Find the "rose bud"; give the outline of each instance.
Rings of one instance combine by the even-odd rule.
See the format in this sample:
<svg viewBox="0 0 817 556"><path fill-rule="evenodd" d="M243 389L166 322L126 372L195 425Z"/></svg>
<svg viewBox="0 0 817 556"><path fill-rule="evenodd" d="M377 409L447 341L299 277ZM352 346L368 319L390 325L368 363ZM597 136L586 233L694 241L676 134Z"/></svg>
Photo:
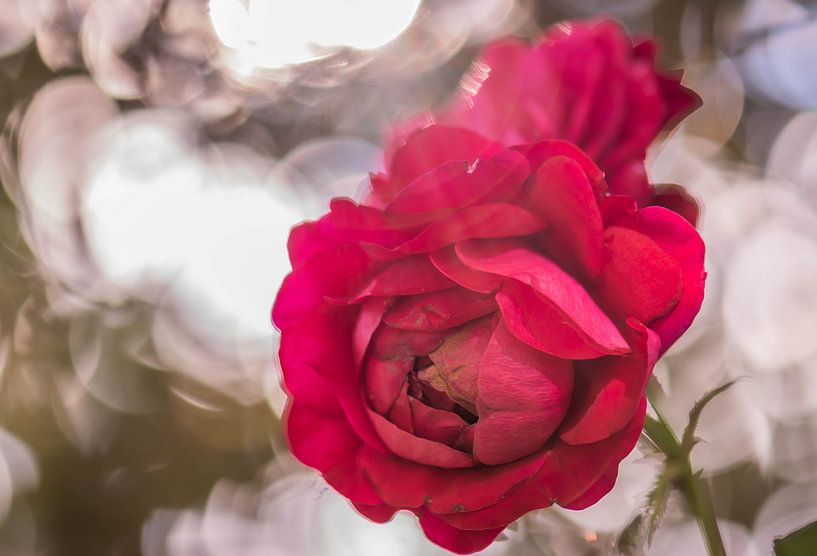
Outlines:
<svg viewBox="0 0 817 556"><path fill-rule="evenodd" d="M293 272L284 280L273 308L273 321L281 332L280 360L289 397L284 426L293 455L321 472L326 481L373 521L388 521L397 510L413 511L430 540L456 553L472 553L489 545L506 526L527 512L554 504L577 510L593 504L613 488L620 461L633 449L643 425L646 408L645 389L656 359L687 329L701 306L704 288L704 244L692 225L677 213L658 206L641 207L631 194L612 194L604 174L591 156L570 141L555 139L520 143L512 147L467 129L435 124L407 132L387 150L386 173L371 176L371 193L361 205L343 197L332 201L328 215L293 228L288 246ZM619 130L621 136L593 152L610 153L628 132Z"/></svg>

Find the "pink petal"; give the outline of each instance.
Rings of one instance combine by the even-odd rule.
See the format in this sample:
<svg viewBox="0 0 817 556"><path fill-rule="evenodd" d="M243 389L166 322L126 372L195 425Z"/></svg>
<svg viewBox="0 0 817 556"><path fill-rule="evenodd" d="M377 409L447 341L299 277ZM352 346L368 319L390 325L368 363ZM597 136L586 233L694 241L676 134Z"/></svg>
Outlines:
<svg viewBox="0 0 817 556"><path fill-rule="evenodd" d="M560 430L560 438L569 444L589 444L605 439L623 429L632 419L639 405L643 402L646 385L658 356L660 341L657 335L636 320L629 319L627 323L630 328L628 332L632 351L629 355L604 357L597 360L576 363L576 370L573 401L569 412Z"/></svg>
<svg viewBox="0 0 817 556"><path fill-rule="evenodd" d="M419 437L453 446L455 442L463 433L468 424L463 419L453 412L433 408L410 396L409 400L413 422L413 433Z"/></svg>
<svg viewBox="0 0 817 556"><path fill-rule="evenodd" d="M307 367L298 379L304 383L309 382L308 387L302 388L297 400L291 398L284 417L287 435L291 451L301 462L317 469L323 473L329 483L345 496L355 501L366 504L382 504L382 500L377 495L361 471L358 462L362 442L347 421L343 412L337 402L330 401L331 393L323 380Z"/></svg>
<svg viewBox="0 0 817 556"><path fill-rule="evenodd" d="M563 258L577 260L580 265L591 277L599 272L602 262L603 234L602 220L592 187L584 171L573 159L562 156L555 156L545 161L536 173L530 195L534 206L550 225L545 235L553 250Z"/></svg>
<svg viewBox="0 0 817 556"><path fill-rule="evenodd" d="M464 264L457 255L454 246L450 246L431 253L429 257L432 263L440 272L456 283L472 291L483 293L491 293L498 289L502 283L502 279L495 275L476 271Z"/></svg>
<svg viewBox="0 0 817 556"><path fill-rule="evenodd" d="M390 326L396 328L415 330L438 331L450 329L495 311L496 304L492 296L477 293L458 287L427 294L412 296L400 299L383 317L384 322Z"/></svg>
<svg viewBox="0 0 817 556"><path fill-rule="evenodd" d="M288 252L291 265L295 269L299 268L314 257L327 250L334 248L336 243L321 233L317 222L306 221L299 224L292 228L289 235L287 245Z"/></svg>
<svg viewBox="0 0 817 556"><path fill-rule="evenodd" d="M581 284L548 259L537 253L518 240L501 239L497 240L470 240L456 244L456 253L462 261L475 270L492 273L514 279L529 286L538 294L552 303L569 325L585 336L595 346L605 350L609 353L621 353L627 350L626 343L615 326L596 304Z"/></svg>
<svg viewBox="0 0 817 556"><path fill-rule="evenodd" d="M387 213L417 213L462 208L482 199L487 196L501 192L503 196L519 191L529 175L529 167L526 158L514 150L503 150L486 160L480 159L474 167L465 162L449 162L423 175L406 186L400 192L386 208Z"/></svg>
<svg viewBox="0 0 817 556"><path fill-rule="evenodd" d="M406 330L399 329L384 325L377 330L373 337L371 347L371 355L384 360L396 358L411 357L427 355L439 347L445 338L445 333L424 331Z"/></svg>
<svg viewBox="0 0 817 556"><path fill-rule="evenodd" d="M575 360L596 358L610 353L610 350L599 345L590 339L565 318L562 313L548 300L544 299L529 287L514 280L507 280L496 294L496 300L505 324L515 337L535 349L561 358Z"/></svg>
<svg viewBox="0 0 817 556"><path fill-rule="evenodd" d="M698 220L700 213L700 208L695 198L688 193L683 187L672 184L666 184L656 187L656 193L653 198L652 205L664 207L680 215L694 227Z"/></svg>
<svg viewBox="0 0 817 556"><path fill-rule="evenodd" d="M494 317L486 317L464 326L448 336L439 348L428 355L435 365L419 372L418 377L423 381L431 380L440 384L431 383L437 390L445 391L451 399L472 411L477 398L477 383L480 363L496 324Z"/></svg>
<svg viewBox="0 0 817 556"><path fill-rule="evenodd" d="M475 424L474 456L481 463L488 465L497 465L509 462L529 454L541 448L559 425L568 409L573 381L573 370L569 361L552 357L531 348L515 339L501 321L496 327L480 363L478 381L478 405L479 421Z"/></svg>
<svg viewBox="0 0 817 556"><path fill-rule="evenodd" d="M567 141L555 139L550 139L513 147L513 148L525 155L531 168L535 171L548 159L558 156L570 158L580 166L591 185L596 196L601 197L607 190L604 173L600 170L596 164L588 155L575 145Z"/></svg>
<svg viewBox="0 0 817 556"><path fill-rule="evenodd" d="M409 401L409 397L407 392L408 388L408 382L404 380L402 387L388 414L384 416L392 423L407 433L414 434L412 413Z"/></svg>
<svg viewBox="0 0 817 556"><path fill-rule="evenodd" d="M400 428L376 412L370 411L369 414L375 429L389 450L399 457L419 464L444 468L467 468L475 465L473 458L469 455L441 443L418 437Z"/></svg>
<svg viewBox="0 0 817 556"><path fill-rule="evenodd" d="M449 525L430 512L422 512L420 516L420 524L425 534L432 542L457 554L471 554L480 551L490 545L502 531L504 527L480 531L465 531L457 529Z"/></svg>
<svg viewBox="0 0 817 556"><path fill-rule="evenodd" d="M382 447L382 443L373 428L368 416L363 394L360 388L360 370L353 362L351 335L356 312L355 308L338 306L323 305L304 316L297 326L286 330L282 333L279 353L284 380L288 388L301 389L289 391L303 399L304 393L299 381L309 368L325 380L327 386L343 409L347 419L359 437L369 444Z"/></svg>
<svg viewBox="0 0 817 556"><path fill-rule="evenodd" d="M501 466L478 466L466 469L444 469L420 465L371 449L363 449L360 461L364 471L376 491L387 505L404 508L418 508L425 506L435 514L444 514L475 511L484 508L488 510L517 485L534 475L541 466L545 456L544 451Z"/></svg>
<svg viewBox="0 0 817 556"><path fill-rule="evenodd" d="M354 365L359 368L362 363L372 337L380 324L384 314L392 302L392 298L375 297L365 299L361 305L360 312L357 318L353 334L353 355Z"/></svg>
<svg viewBox="0 0 817 556"><path fill-rule="evenodd" d="M650 203L653 196L653 188L649 183L644 164L643 159L636 159L620 165L616 168L608 173L607 182L610 193L614 195L625 195L633 198L640 207Z"/></svg>
<svg viewBox="0 0 817 556"><path fill-rule="evenodd" d="M495 504L474 511L441 515L440 517L456 528L480 530L509 524L528 512L550 506L554 502L567 506L588 491L608 470L611 465L617 465L633 448L642 430L647 401L643 399L635 416L625 429L597 443L572 446L559 441L554 442L540 453L544 458L539 469L526 480L519 483ZM364 450L364 462L365 456L371 450ZM382 495L375 483L375 489Z"/></svg>
<svg viewBox="0 0 817 556"><path fill-rule="evenodd" d="M365 517L370 520L377 523L385 523L391 520L397 509L386 505L366 505L352 502L355 509Z"/></svg>
<svg viewBox="0 0 817 556"><path fill-rule="evenodd" d="M582 510L596 503L605 495L610 492L615 484L618 473L618 465L609 467L595 483L583 494L569 503L560 505L565 508L572 510Z"/></svg>
<svg viewBox="0 0 817 556"><path fill-rule="evenodd" d="M617 315L623 318L631 316L642 322L648 323L656 318L665 315L675 307L682 293L683 287L681 267L678 262L649 237L632 229L618 226L610 226L605 232L606 251L610 255L599 276L599 283L595 289L598 298Z"/></svg>
<svg viewBox="0 0 817 556"><path fill-rule="evenodd" d="M276 297L272 313L273 322L281 330L294 325L300 320L301 316L324 303L326 297L343 297L359 283L361 277L369 275L375 266L362 250L355 246L334 244L333 248L323 251L319 257L314 257L297 268L285 278Z"/></svg>
<svg viewBox="0 0 817 556"><path fill-rule="evenodd" d="M567 509L578 510L584 509L594 504L612 490L617 478L620 461L626 457L635 447L645 420L646 412L646 398L644 398L637 409L635 415L625 430L626 434L619 444L612 449L617 453L612 459L610 465L596 482L592 485L581 495L571 500L567 499L560 500L559 505Z"/></svg>
<svg viewBox="0 0 817 556"><path fill-rule="evenodd" d="M601 166L606 169L615 169L621 164L634 159L643 160L648 146L655 138L662 126L663 106L660 89L655 79L655 71L651 64L637 61L631 64L625 76L629 108L624 131L604 154L601 159Z"/></svg>
<svg viewBox="0 0 817 556"><path fill-rule="evenodd" d="M417 253L434 251L457 241L474 238L487 238L525 236L545 229L545 222L536 214L515 205L502 203L490 203L465 208L447 217L430 224L415 237L398 247L398 251L405 253Z"/></svg>
<svg viewBox="0 0 817 556"><path fill-rule="evenodd" d="M366 361L365 380L367 397L371 408L383 415L388 415L401 393L406 388L407 376L414 364L414 356L382 360L374 356L369 356Z"/></svg>
<svg viewBox="0 0 817 556"><path fill-rule="evenodd" d="M551 69L544 61L540 53L533 52L529 46L517 39L510 38L493 42L486 47L461 82L461 93L454 103L439 119L444 122L469 128L508 145L530 141L526 137L532 134L542 138L555 135L558 128L558 112L547 108L555 108L553 89L546 86L553 77ZM538 90L541 94L540 102L535 104L528 100L523 102L523 96L531 89ZM529 113L528 107L538 109L536 116Z"/></svg>
<svg viewBox="0 0 817 556"><path fill-rule="evenodd" d="M639 211L636 218L622 220L621 224L648 236L680 265L683 279L683 292L676 305L669 314L650 323L650 328L656 332L661 339L661 353L665 352L690 325L700 309L703 299L706 274L704 268L704 256L705 246L700 236L691 225L676 214L662 207L649 207Z"/></svg>
<svg viewBox="0 0 817 556"><path fill-rule="evenodd" d="M392 191L397 192L420 176L442 164L451 161L463 161L472 162L478 159L489 157L500 149L494 142L466 129L435 125L430 125L409 135L404 145L396 149L390 161L389 170Z"/></svg>
<svg viewBox="0 0 817 556"><path fill-rule="evenodd" d="M370 296L413 295L426 293L451 288L455 283L439 272L426 255L413 255L386 264L376 273L370 274L371 278L363 282L355 289L350 288L347 294L343 295L329 296L334 302L343 303L356 303Z"/></svg>

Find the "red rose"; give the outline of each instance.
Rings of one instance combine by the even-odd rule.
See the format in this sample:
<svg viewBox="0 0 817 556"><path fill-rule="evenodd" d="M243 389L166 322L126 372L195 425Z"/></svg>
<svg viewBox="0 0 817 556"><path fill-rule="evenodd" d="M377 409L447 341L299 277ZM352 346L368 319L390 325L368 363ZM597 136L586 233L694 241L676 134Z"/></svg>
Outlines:
<svg viewBox="0 0 817 556"><path fill-rule="evenodd" d="M693 227L676 213L658 206L639 209L631 196L610 195L602 172L586 153L567 141L548 140L507 149L469 130L436 125L411 133L388 157L387 174L372 176L372 193L364 205L336 198L326 216L293 229L288 246L293 270L283 283L272 314L281 334L280 358L289 398L285 427L293 454L322 473L327 481L372 520L387 521L398 508L414 511L429 539L450 550L466 554L484 548L510 523L529 511L553 504L580 509L594 503L613 486L620 460L632 450L642 428L646 405L644 391L655 361L691 323L704 296L703 243Z"/></svg>
<svg viewBox="0 0 817 556"><path fill-rule="evenodd" d="M694 224L699 210L693 199L677 186L662 186L656 191L648 182L643 163L646 151L661 130L678 122L700 105L700 97L680 84L682 71L663 73L655 67L656 48L654 41L646 40L634 45L622 28L611 20L593 24L572 23L554 27L533 46L517 39L500 40L488 45L461 82L460 93L446 110L431 117L439 123L470 129L507 146L556 138L571 141L585 151L605 173L611 193L632 195L641 206L662 205L680 213Z"/></svg>

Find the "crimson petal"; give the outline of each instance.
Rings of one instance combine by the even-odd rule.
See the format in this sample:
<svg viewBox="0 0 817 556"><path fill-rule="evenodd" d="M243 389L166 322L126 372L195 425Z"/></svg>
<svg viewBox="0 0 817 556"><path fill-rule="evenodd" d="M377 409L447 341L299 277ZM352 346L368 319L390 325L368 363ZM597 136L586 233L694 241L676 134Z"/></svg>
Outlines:
<svg viewBox="0 0 817 556"><path fill-rule="evenodd" d="M500 286L502 282L501 278L495 275L488 273L479 272L465 265L457 255L455 251L455 246L452 245L441 249L430 254L429 257L433 265L442 273L450 279L460 285L472 291L483 293L490 293L496 291Z"/></svg>
<svg viewBox="0 0 817 556"><path fill-rule="evenodd" d="M559 312L562 318L587 339L589 344L607 353L624 353L629 348L617 328L596 304L581 284L549 260L518 240L470 240L456 244L456 253L463 262L475 270L492 273L516 280L529 286L544 299L548 300Z"/></svg>
<svg viewBox="0 0 817 556"><path fill-rule="evenodd" d="M484 353L479 368L477 405L479 420L474 427L474 456L479 462L489 465L503 464L529 454L542 447L559 425L568 408L573 381L573 373L570 361L553 357L531 348L516 339L501 322L496 327Z"/></svg>
<svg viewBox="0 0 817 556"><path fill-rule="evenodd" d="M479 159L474 167L465 162L449 162L423 175L406 186L386 208L386 213L419 213L461 208L483 199L489 195L508 196L520 190L529 174L529 166L524 156L512 150L503 150L486 160Z"/></svg>
<svg viewBox="0 0 817 556"><path fill-rule="evenodd" d="M412 239L396 248L401 253L417 253L434 251L457 241L474 238L488 238L526 236L542 230L547 226L540 216L516 205L501 203L488 203L465 208L447 217L430 224Z"/></svg>
<svg viewBox="0 0 817 556"><path fill-rule="evenodd" d="M704 258L705 246L700 236L690 224L670 210L660 207L648 207L639 211L637 216L622 220L621 225L631 228L649 237L677 262L680 266L683 278L683 292L678 302L669 314L650 323L650 327L661 337L661 353L665 352L681 335L690 325L700 309L703 299L706 274L704 270Z"/></svg>
<svg viewBox="0 0 817 556"><path fill-rule="evenodd" d="M561 258L576 259L585 272L592 276L598 273L602 264L603 234L602 218L590 183L584 171L573 159L562 156L556 156L545 161L536 172L530 194L534 206L549 224L549 228L545 234L548 242Z"/></svg>
<svg viewBox="0 0 817 556"><path fill-rule="evenodd" d="M497 310L493 297L457 287L428 294L407 297L397 302L383 317L383 321L391 327L412 330L440 331L450 329Z"/></svg>
<svg viewBox="0 0 817 556"><path fill-rule="evenodd" d="M477 531L466 531L454 528L430 512L421 512L419 521L425 535L433 542L457 554L471 554L479 551L489 546L504 529L504 526L492 529Z"/></svg>
<svg viewBox="0 0 817 556"><path fill-rule="evenodd" d="M471 456L441 443L418 437L404 430L377 413L370 410L369 414L375 429L387 447L397 456L416 463L435 467L460 469L474 466L475 462Z"/></svg>
<svg viewBox="0 0 817 556"><path fill-rule="evenodd" d="M665 315L675 307L682 293L683 284L681 268L678 262L648 236L632 229L618 226L610 226L604 233L609 258L599 275L599 283L595 290L598 297L620 318L633 317L642 322L648 323L657 318Z"/></svg>
<svg viewBox="0 0 817 556"><path fill-rule="evenodd" d="M643 400L647 382L652 372L660 347L660 340L654 332L633 319L628 319L628 336L632 349L630 354L622 356L610 356L591 361L576 363L576 381L571 408L560 430L560 438L569 444L589 444L605 439L623 429L632 419L639 405Z"/></svg>

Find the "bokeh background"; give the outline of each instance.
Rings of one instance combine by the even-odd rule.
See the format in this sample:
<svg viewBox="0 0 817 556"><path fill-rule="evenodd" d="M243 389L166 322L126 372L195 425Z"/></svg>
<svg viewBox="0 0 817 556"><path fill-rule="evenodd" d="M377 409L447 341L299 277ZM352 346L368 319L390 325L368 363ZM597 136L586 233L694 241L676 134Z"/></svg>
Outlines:
<svg viewBox="0 0 817 556"><path fill-rule="evenodd" d="M696 398L733 377L747 377L705 409L693 458L711 488L730 555L771 555L771 540L817 518L817 5L791 0L0 0L0 181L0 555L293 556L446 555L423 538L412 517L400 514L386 526L372 525L285 450L279 419L284 405L269 310L280 281L289 269L284 246L290 225L322 214L331 196L355 196L368 172L382 165L378 142L390 120L444 103L482 43L505 33L534 37L546 25L568 18L614 16L633 33L657 36L665 67L686 67L685 83L703 96L705 106L652 148L648 162L652 181L684 183L703 204L701 229L708 246L708 297L695 325L656 369L664 391L663 410L680 431ZM660 461L637 450L623 463L618 485L600 504L579 513L548 508L515 523L486 555L615 555L615 537L644 503ZM649 554L688 556L706 553L696 527L674 498Z"/></svg>

